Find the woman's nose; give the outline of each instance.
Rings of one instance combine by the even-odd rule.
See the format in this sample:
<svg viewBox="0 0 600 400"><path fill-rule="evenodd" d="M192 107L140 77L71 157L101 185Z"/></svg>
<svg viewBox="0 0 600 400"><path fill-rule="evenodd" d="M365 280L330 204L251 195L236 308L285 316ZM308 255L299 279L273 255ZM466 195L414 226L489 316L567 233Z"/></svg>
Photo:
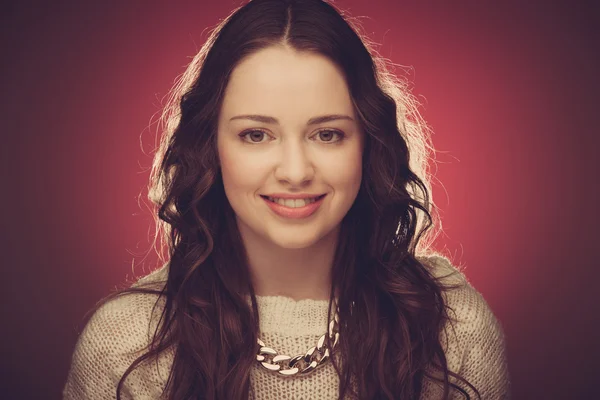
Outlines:
<svg viewBox="0 0 600 400"><path fill-rule="evenodd" d="M285 181L292 185L302 185L307 181L312 180L314 175L314 167L312 161L309 156L308 150L302 140L289 141L281 146L283 147L281 154L275 173L276 178L281 181Z"/></svg>

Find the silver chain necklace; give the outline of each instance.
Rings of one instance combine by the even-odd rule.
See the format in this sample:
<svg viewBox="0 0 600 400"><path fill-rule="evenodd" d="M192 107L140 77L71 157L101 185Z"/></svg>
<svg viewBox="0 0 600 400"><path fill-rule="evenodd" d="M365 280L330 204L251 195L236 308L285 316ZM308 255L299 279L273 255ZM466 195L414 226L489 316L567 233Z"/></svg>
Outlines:
<svg viewBox="0 0 600 400"><path fill-rule="evenodd" d="M277 373L284 376L291 376L299 374L308 374L328 361L337 346L339 339L339 307L337 307L334 319L330 321L328 332L324 334L319 338L316 346L312 347L304 354L299 354L293 357L280 354L272 348L268 347L259 339L257 340L258 348L256 359L259 364L266 370ZM331 349L326 345L325 340L327 333L331 344Z"/></svg>

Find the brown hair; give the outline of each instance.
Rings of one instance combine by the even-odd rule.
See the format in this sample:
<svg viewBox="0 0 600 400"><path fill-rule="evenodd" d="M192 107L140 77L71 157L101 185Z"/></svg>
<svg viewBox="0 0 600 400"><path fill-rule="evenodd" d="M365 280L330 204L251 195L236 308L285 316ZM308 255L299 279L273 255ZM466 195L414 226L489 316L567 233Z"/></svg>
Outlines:
<svg viewBox="0 0 600 400"><path fill-rule="evenodd" d="M478 391L459 375L449 370L439 335L450 319L442 292L453 288L432 275L417 255L428 255L435 215L427 169L430 147L428 128L420 116L407 84L388 72L386 64L361 34L357 22L323 0L254 0L235 10L213 30L206 42L172 90L162 116L162 138L154 159L149 195L157 210L157 235L168 252L168 278L162 290L140 285L113 293L97 305L130 292L156 295L164 301L160 323L146 352L129 367L117 386L117 399L126 376L143 361L173 347L175 354L166 389L169 399L248 399L250 389L249 371L255 362L259 320L256 298L249 276L245 252L221 179L216 141L217 118L230 73L243 58L267 46L284 45L299 51L320 53L339 66L344 75L366 139L363 158L363 179L355 203L344 218L334 260L329 315L335 293L339 293L340 341L336 350L344 361L341 365L331 358L340 380L340 400L351 390L350 377L356 378L358 399L418 399L425 378L443 382L445 399L453 388L470 398L465 390L448 379L452 375ZM442 378L430 374L431 368L442 373ZM348 311L351 300L356 302L352 314ZM248 306L245 296L250 295L252 307Z"/></svg>

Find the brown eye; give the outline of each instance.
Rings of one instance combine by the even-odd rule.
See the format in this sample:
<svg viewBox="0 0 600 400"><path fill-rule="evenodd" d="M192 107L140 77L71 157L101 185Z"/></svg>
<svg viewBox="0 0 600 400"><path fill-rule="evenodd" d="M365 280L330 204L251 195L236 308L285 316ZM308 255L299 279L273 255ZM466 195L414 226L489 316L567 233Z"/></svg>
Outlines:
<svg viewBox="0 0 600 400"><path fill-rule="evenodd" d="M344 139L344 134L340 132L332 130L321 130L317 135L321 140L322 141L326 143L333 143L338 142ZM339 136L339 140L331 140L333 139L335 135Z"/></svg>
<svg viewBox="0 0 600 400"><path fill-rule="evenodd" d="M251 142L254 143L260 143L262 142L261 138L265 135L265 132L258 130L252 130L250 131L246 131L239 135L243 140L248 141L247 138L249 137Z"/></svg>

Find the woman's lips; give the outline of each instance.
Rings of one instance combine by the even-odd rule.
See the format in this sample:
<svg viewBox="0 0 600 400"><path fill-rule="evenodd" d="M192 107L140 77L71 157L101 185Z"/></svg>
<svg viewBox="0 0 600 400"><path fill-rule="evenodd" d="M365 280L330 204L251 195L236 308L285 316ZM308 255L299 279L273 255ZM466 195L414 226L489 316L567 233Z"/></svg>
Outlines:
<svg viewBox="0 0 600 400"><path fill-rule="evenodd" d="M311 215L316 212L322 203L326 195L322 195L314 202L301 207L293 208L282 205L271 201L266 198L261 196L263 199L271 209L276 214L285 218L293 218L291 219L305 218Z"/></svg>

